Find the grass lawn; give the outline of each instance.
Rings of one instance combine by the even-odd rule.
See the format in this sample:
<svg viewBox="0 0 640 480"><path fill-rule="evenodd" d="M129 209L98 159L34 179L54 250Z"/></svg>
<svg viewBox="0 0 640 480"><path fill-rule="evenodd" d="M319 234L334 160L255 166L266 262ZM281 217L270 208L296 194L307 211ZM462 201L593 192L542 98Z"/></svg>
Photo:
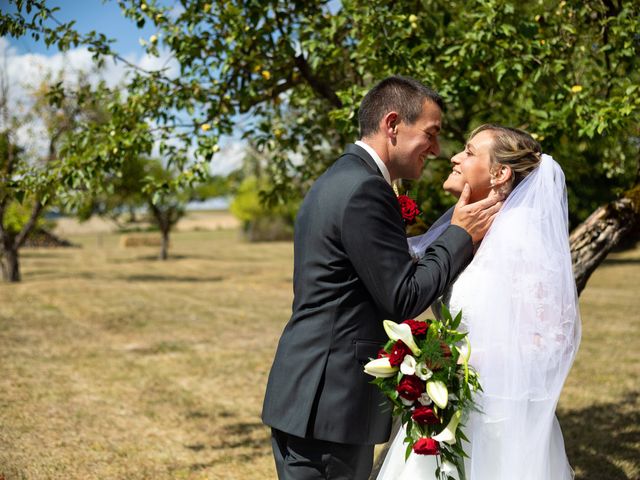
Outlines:
<svg viewBox="0 0 640 480"><path fill-rule="evenodd" d="M0 286L0 479L275 479L268 432L259 417L267 375L280 332L289 315L292 298L292 247L291 243L247 244L240 240L237 230L178 233L172 236L171 260L159 263L155 247L121 248L118 234L73 236L83 248L24 250L22 258L23 283ZM583 341L558 409L570 459L580 480L640 479L639 353L640 345L640 249L614 254L595 273L582 296Z"/></svg>

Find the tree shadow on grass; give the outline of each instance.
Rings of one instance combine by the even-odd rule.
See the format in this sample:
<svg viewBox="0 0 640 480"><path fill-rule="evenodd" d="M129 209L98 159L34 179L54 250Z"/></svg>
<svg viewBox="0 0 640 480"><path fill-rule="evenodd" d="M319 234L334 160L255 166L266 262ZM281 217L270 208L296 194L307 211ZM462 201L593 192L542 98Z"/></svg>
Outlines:
<svg viewBox="0 0 640 480"><path fill-rule="evenodd" d="M156 263L159 262L169 262L177 260L208 260L213 261L217 259L213 256L190 254L186 255L178 254L169 254L168 260L164 261L160 260L158 254L146 255L131 257L119 258L112 258L108 260L108 263L123 264L121 263L150 262Z"/></svg>
<svg viewBox="0 0 640 480"><path fill-rule="evenodd" d="M640 392L629 392L622 402L598 404L579 410L562 410L557 413L563 432L567 454L570 463L577 472L576 480L627 480L631 477L621 468L620 463L637 466L640 458L640 412L638 407Z"/></svg>
<svg viewBox="0 0 640 480"><path fill-rule="evenodd" d="M601 266L628 265L640 264L640 258L608 258L602 262Z"/></svg>
<svg viewBox="0 0 640 480"><path fill-rule="evenodd" d="M166 275L144 274L138 275L131 275L122 278L129 282L196 282L200 283L205 282L220 282L225 280L225 277L221 276L205 277L207 276L178 276Z"/></svg>
<svg viewBox="0 0 640 480"><path fill-rule="evenodd" d="M48 250L32 249L26 250L22 249L24 250L20 250L20 257L23 259L33 259L58 258L67 257L70 251L58 250Z"/></svg>
<svg viewBox="0 0 640 480"><path fill-rule="evenodd" d="M216 458L208 462L193 463L188 467L193 471L202 470L213 466L220 463L227 463L232 457L234 461L250 461L255 460L256 456L271 455L268 427L260 422L239 422L223 426L220 432L218 441L210 445L206 445L202 443L190 444L184 445L184 447L195 452L201 452L212 451L217 453Z"/></svg>
<svg viewBox="0 0 640 480"><path fill-rule="evenodd" d="M73 279L92 280L97 278L96 274L92 272L80 272L66 273L56 269L38 269L40 270L27 271L24 276L26 281L33 280L42 280L45 278L48 280Z"/></svg>
<svg viewBox="0 0 640 480"><path fill-rule="evenodd" d="M265 447L268 436L268 431L264 424L260 422L241 422L227 425L222 428L221 441L210 447L214 450L221 450L239 448L248 448L257 449Z"/></svg>
<svg viewBox="0 0 640 480"><path fill-rule="evenodd" d="M220 440L213 444L208 446L203 443L197 443L184 445L184 447L197 452L205 449L218 450L229 450L238 448L247 449L264 449L266 445L271 446L268 428L264 426L261 422L241 422L223 426L219 436Z"/></svg>

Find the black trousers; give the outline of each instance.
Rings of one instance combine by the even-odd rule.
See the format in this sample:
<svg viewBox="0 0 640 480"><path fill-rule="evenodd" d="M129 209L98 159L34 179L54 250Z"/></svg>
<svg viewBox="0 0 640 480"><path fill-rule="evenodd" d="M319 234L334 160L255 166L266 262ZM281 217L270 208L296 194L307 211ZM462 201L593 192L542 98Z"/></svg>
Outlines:
<svg viewBox="0 0 640 480"><path fill-rule="evenodd" d="M272 428L272 443L277 472L279 480L367 480L372 469L374 445L362 445L344 444L313 439L300 438Z"/></svg>

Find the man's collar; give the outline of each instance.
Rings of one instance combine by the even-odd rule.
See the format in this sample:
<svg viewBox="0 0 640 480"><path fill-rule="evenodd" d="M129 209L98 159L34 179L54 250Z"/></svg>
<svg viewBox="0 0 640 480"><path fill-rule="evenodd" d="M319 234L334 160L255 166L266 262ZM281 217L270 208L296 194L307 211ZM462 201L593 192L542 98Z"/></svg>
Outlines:
<svg viewBox="0 0 640 480"><path fill-rule="evenodd" d="M354 143L364 149L372 158L376 164L378 168L389 185L391 185L391 181L390 174L386 166L382 161L380 157L374 149L370 146L364 142L359 140Z"/></svg>

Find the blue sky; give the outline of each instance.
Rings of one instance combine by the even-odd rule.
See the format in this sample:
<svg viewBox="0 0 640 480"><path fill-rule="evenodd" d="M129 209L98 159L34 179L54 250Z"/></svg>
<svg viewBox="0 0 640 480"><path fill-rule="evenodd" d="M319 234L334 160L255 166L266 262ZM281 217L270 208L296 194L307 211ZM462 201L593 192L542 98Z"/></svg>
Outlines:
<svg viewBox="0 0 640 480"><path fill-rule="evenodd" d="M124 55L133 54L141 55L143 51L138 41L140 37L147 38L156 33L154 28L148 24L142 29L138 29L134 22L124 17L116 1L86 0L51 0L46 3L51 7L57 7L61 9L54 15L61 21L65 22L76 19L76 27L82 34L93 30L103 33L109 38L116 39L115 50ZM48 49L42 40L37 42L29 35L18 39L8 38L9 43L15 48L19 54L34 53L46 55L51 55L59 52L55 46ZM0 4L5 11L15 11L15 5L9 5L7 0L0 0Z"/></svg>

